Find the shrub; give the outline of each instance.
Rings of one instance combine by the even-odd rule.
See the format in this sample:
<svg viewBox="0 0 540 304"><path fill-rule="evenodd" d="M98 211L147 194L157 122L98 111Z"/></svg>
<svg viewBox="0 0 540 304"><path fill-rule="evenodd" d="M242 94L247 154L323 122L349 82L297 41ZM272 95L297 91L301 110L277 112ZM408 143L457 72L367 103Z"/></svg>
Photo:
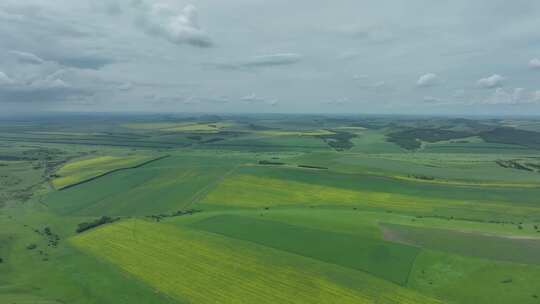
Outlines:
<svg viewBox="0 0 540 304"><path fill-rule="evenodd" d="M105 224L112 223L120 219L118 218L113 218L106 216L102 216L102 217L92 222L84 222L79 224L77 229L76 230L77 233L81 233L88 230Z"/></svg>

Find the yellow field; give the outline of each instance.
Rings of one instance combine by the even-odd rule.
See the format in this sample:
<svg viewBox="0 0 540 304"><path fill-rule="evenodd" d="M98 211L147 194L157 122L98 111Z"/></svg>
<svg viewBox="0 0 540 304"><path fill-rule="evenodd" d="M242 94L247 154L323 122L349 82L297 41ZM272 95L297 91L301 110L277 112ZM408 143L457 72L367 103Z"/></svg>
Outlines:
<svg viewBox="0 0 540 304"><path fill-rule="evenodd" d="M438 198L421 197L391 193L368 191L357 191L348 189L270 178L261 177L245 174L226 178L201 202L209 204L259 208L263 207L293 205L318 206L352 206L380 208L386 208L396 210L413 211L433 213L439 208L463 209L478 211L494 211L502 213L509 212L513 206L489 202L478 202L462 201ZM513 213L519 213L525 215L532 212L539 213L539 208L520 206L519 210L512 210Z"/></svg>
<svg viewBox="0 0 540 304"><path fill-rule="evenodd" d="M151 159L149 156L142 156L127 156L123 157L113 156L102 156L70 162L61 167L56 173L57 177L52 180L52 184L57 190L65 187L103 174L116 169L130 167Z"/></svg>
<svg viewBox="0 0 540 304"><path fill-rule="evenodd" d="M292 205L296 204L309 205L372 205L378 207L398 207L405 204L408 209L431 210L434 204L426 200L422 201L415 197L389 193L361 191L357 191L327 186L292 181L260 177L252 175L238 175L226 179L212 192L204 199L203 203L216 204L225 204L243 207L260 207L282 205Z"/></svg>
<svg viewBox="0 0 540 304"><path fill-rule="evenodd" d="M414 292L363 273L246 242L183 228L137 220L131 220L105 226L72 238L71 243L81 250L111 263L162 293L181 301L200 304L211 303L261 303L356 303L440 303Z"/></svg>

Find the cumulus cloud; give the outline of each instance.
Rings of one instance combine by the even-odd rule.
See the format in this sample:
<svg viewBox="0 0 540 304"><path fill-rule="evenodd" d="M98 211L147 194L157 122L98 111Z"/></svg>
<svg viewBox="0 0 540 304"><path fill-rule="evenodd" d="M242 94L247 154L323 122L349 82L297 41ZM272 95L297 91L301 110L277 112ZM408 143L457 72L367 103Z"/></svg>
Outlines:
<svg viewBox="0 0 540 304"><path fill-rule="evenodd" d="M262 98L257 96L256 94L252 93L242 97L240 100L249 103L256 103L263 102L266 100Z"/></svg>
<svg viewBox="0 0 540 304"><path fill-rule="evenodd" d="M493 75L485 78L483 78L478 80L476 85L482 88L497 88L503 86L503 84L506 78L500 75L496 74Z"/></svg>
<svg viewBox="0 0 540 304"><path fill-rule="evenodd" d="M90 91L82 88L73 86L62 78L65 71L61 70L51 74L43 76L35 75L28 79L19 79L16 81L6 76L8 81L3 85L1 85L4 73L0 73L0 86L3 86L0 90L0 103L41 102L39 103L57 102L61 102L69 100L81 98L92 95Z"/></svg>
<svg viewBox="0 0 540 304"><path fill-rule="evenodd" d="M439 82L439 76L433 73L428 73L423 75L417 80L417 86L422 87L428 87L437 85Z"/></svg>
<svg viewBox="0 0 540 304"><path fill-rule="evenodd" d="M277 106L279 103L279 101L275 99L268 101L268 104L271 106Z"/></svg>
<svg viewBox="0 0 540 304"><path fill-rule="evenodd" d="M128 91L132 89L133 88L133 84L129 82L121 84L117 87L118 90L123 91Z"/></svg>
<svg viewBox="0 0 540 304"><path fill-rule="evenodd" d="M203 48L211 47L213 44L207 33L199 26L198 17L198 12L195 6L191 5L187 5L183 9L179 10L174 7L164 3L155 3L148 7L144 7L145 12L139 18L137 24L149 35L162 37L173 43L181 45L185 44Z"/></svg>
<svg viewBox="0 0 540 304"><path fill-rule="evenodd" d="M533 92L533 100L536 102L540 102L540 90Z"/></svg>
<svg viewBox="0 0 540 304"><path fill-rule="evenodd" d="M44 60L36 55L28 52L16 51L10 51L10 53L16 57L19 62L29 64L35 64L37 65L45 63L45 60Z"/></svg>
<svg viewBox="0 0 540 304"><path fill-rule="evenodd" d="M532 69L540 69L540 59L536 58L532 59L531 59L529 63L529 67Z"/></svg>
<svg viewBox="0 0 540 304"><path fill-rule="evenodd" d="M302 55L295 53L278 53L274 54L269 54L257 56L252 57L245 60L239 61L235 63L221 63L214 65L221 69L229 70L244 69L251 69L268 67L279 66L293 65L299 62L303 59Z"/></svg>
<svg viewBox="0 0 540 304"><path fill-rule="evenodd" d="M369 76L364 74L356 74L352 76L352 79L358 81L363 81L369 79Z"/></svg>
<svg viewBox="0 0 540 304"><path fill-rule="evenodd" d="M500 105L513 105L528 104L533 103L540 102L540 91L534 92L528 92L523 88L516 88L509 91L502 88L496 88L493 93L483 102L487 104Z"/></svg>
<svg viewBox="0 0 540 304"><path fill-rule="evenodd" d="M0 85L9 85L14 83L14 81L8 76L3 72L0 71Z"/></svg>

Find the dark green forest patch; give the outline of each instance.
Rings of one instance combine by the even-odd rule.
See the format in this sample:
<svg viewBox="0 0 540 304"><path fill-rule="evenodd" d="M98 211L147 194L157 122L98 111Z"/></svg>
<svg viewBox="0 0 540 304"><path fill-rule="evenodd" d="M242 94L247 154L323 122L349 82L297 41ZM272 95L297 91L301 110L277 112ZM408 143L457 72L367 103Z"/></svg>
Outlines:
<svg viewBox="0 0 540 304"><path fill-rule="evenodd" d="M494 129L490 131L484 132L477 134L485 141L491 143L497 143L518 145L536 149L540 149L540 133L538 132L517 129L513 128L505 127L500 127Z"/></svg>
<svg viewBox="0 0 540 304"><path fill-rule="evenodd" d="M421 147L421 142L423 141L432 143L436 142L469 137L474 135L473 133L461 131L457 131L438 129L411 129L407 130L401 131L391 133L387 135L387 141L394 143L407 150L413 150L417 149Z"/></svg>

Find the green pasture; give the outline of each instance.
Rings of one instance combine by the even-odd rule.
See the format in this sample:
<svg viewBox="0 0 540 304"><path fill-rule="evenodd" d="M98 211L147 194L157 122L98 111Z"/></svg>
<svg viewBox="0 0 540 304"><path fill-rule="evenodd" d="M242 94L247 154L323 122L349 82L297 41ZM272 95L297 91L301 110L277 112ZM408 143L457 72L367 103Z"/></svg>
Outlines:
<svg viewBox="0 0 540 304"><path fill-rule="evenodd" d="M363 271L398 284L404 285L407 281L410 270L419 250L415 247L391 243L380 240L362 237L354 235L327 231L265 220L261 220L238 216L224 215L206 219L191 226L198 229L259 244L345 267Z"/></svg>
<svg viewBox="0 0 540 304"><path fill-rule="evenodd" d="M236 169L245 159L232 157L221 158L218 154L211 157L200 157L192 155L173 155L173 156L153 162L136 169L120 171L59 192L53 192L44 199L52 210L60 214L89 215L151 215L184 209L199 201L218 182Z"/></svg>
<svg viewBox="0 0 540 304"><path fill-rule="evenodd" d="M535 237L515 236L498 236L452 230L447 230L432 228L424 228L391 224L383 224L385 239L403 243L451 253L488 259L514 262L524 264L531 264L540 265L540 236Z"/></svg>
<svg viewBox="0 0 540 304"><path fill-rule="evenodd" d="M540 284L538 278L540 274L540 267L529 265L500 262L491 260L466 257L438 251L423 250L418 257L410 277L408 287L428 295L442 299L450 303L493 304L522 303L538 303Z"/></svg>

